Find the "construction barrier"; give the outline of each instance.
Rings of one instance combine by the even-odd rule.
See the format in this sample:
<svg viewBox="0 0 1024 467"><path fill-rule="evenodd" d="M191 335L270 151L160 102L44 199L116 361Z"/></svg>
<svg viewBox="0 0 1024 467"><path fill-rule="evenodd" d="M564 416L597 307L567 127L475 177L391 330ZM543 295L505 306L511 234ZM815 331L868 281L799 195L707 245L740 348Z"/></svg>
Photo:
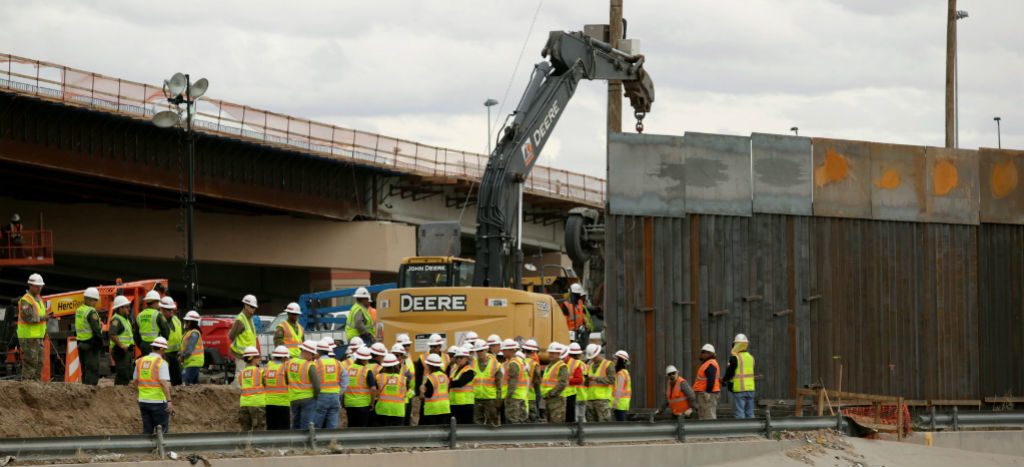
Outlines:
<svg viewBox="0 0 1024 467"><path fill-rule="evenodd" d="M81 383L82 378L80 361L77 346L77 337L69 337L67 340L67 356L65 368L64 383Z"/></svg>

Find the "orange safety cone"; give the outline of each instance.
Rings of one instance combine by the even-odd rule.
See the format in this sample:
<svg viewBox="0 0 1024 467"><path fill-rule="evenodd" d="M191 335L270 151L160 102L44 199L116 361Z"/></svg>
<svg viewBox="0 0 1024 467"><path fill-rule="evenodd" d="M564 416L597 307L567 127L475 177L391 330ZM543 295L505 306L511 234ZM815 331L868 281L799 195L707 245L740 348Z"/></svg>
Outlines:
<svg viewBox="0 0 1024 467"><path fill-rule="evenodd" d="M64 383L80 383L82 379L81 369L76 337L69 337L67 340L67 355L65 368Z"/></svg>

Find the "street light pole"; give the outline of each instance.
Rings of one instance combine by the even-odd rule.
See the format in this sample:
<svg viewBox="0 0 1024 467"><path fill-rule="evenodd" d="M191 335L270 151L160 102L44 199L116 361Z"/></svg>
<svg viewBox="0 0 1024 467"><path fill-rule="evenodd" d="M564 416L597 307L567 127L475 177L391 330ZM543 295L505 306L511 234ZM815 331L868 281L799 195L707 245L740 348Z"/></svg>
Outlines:
<svg viewBox="0 0 1024 467"><path fill-rule="evenodd" d="M799 134L799 128L795 126L794 126L789 130L791 131L796 135L798 136Z"/></svg>
<svg viewBox="0 0 1024 467"><path fill-rule="evenodd" d="M489 98L483 103L487 110L487 132L488 136L487 145L487 151L488 157L491 152L492 132L491 107L498 104L498 101L492 98Z"/></svg>
<svg viewBox="0 0 1024 467"><path fill-rule="evenodd" d="M1001 117L997 116L993 118L997 125L997 137L998 149L1001 149Z"/></svg>
<svg viewBox="0 0 1024 467"><path fill-rule="evenodd" d="M186 73L186 129L188 144L186 212L186 241L187 245L185 270L186 290L186 305L188 310L195 310L197 306L197 267L194 254L194 215L195 193L194 181L195 167L195 138L192 126L195 102L194 98L190 95L191 89L190 77Z"/></svg>

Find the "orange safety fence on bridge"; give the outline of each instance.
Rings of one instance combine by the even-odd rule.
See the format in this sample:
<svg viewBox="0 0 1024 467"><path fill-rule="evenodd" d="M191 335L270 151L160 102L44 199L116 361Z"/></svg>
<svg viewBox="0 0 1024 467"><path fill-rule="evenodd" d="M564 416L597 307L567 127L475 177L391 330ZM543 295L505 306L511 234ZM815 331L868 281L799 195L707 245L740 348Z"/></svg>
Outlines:
<svg viewBox="0 0 1024 467"><path fill-rule="evenodd" d="M421 144L412 141L326 124L205 97L198 102L194 123L197 130L312 154L430 177L442 177L477 182L481 179L487 162L487 155ZM160 86L147 85L55 64L6 54L0 54L0 87L16 93L146 120L159 111L169 109ZM605 194L605 180L599 178L538 165L533 170L525 186L527 193L560 199L603 208Z"/></svg>
<svg viewBox="0 0 1024 467"><path fill-rule="evenodd" d="M49 230L23 230L14 235L5 232L0 239L0 266L31 266L54 265L53 238L53 232Z"/></svg>

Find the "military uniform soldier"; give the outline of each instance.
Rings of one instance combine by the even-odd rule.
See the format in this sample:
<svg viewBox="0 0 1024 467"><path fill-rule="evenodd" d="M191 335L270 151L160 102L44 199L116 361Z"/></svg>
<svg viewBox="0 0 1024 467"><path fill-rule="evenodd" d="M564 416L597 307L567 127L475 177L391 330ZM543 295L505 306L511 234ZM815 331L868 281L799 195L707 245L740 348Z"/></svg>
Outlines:
<svg viewBox="0 0 1024 467"><path fill-rule="evenodd" d="M505 358L503 373L502 397L507 421L511 424L526 423L528 419L528 409L527 405L529 381L522 359L516 356L519 346L517 342L511 339L506 339L500 346Z"/></svg>
<svg viewBox="0 0 1024 467"><path fill-rule="evenodd" d="M564 391L568 385L569 377L568 367L564 359L569 358L568 348L556 342L552 342L547 349L549 362L551 362L545 370L541 384L541 395L544 399L547 412L547 419L549 423L565 423L566 399Z"/></svg>
<svg viewBox="0 0 1024 467"><path fill-rule="evenodd" d="M40 380L43 363L43 340L46 335L47 320L53 316L52 312L48 312L40 295L44 284L42 276L34 273L27 280L28 290L18 303L19 310L17 328L17 335L22 353L22 380Z"/></svg>
<svg viewBox="0 0 1024 467"><path fill-rule="evenodd" d="M603 348L597 344L589 344L586 349L586 357L590 362L587 378L587 386L584 390L588 392L587 397L587 420L594 422L606 422L612 420L611 405L613 397L613 388L617 379L611 362L603 357Z"/></svg>
<svg viewBox="0 0 1024 467"><path fill-rule="evenodd" d="M98 288L90 287L84 291L83 304L75 311L75 322L76 340L79 351L82 368L82 383L88 385L97 385L99 378L99 359L102 343L102 327L98 313L95 307L100 298Z"/></svg>

